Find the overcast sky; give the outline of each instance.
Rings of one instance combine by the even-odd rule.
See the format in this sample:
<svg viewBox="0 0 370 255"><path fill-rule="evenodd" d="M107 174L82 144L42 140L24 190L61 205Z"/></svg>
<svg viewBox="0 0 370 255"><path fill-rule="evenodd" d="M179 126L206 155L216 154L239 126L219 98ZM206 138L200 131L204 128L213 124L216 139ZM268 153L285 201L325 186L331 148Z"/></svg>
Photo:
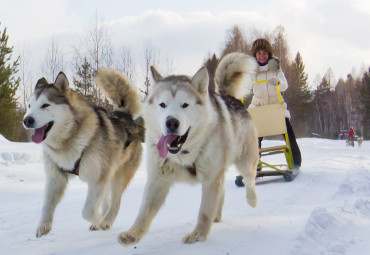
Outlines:
<svg viewBox="0 0 370 255"><path fill-rule="evenodd" d="M354 69L359 70L370 67L370 0L276 0L272 1L226 0L181 1L167 0L89 0L0 0L0 14L1 30L6 26L10 44L14 46L17 54L24 47L31 52L30 56L36 75L41 75L40 70L41 63L53 38L57 39L59 48L66 52L71 51L71 46L79 42L81 34L86 32L96 12L107 24L109 33L114 44L135 48L143 47L143 40L150 40L153 46L159 49L161 54L167 56L172 60L175 72L192 75L200 68L203 61L210 51L219 54L224 43L226 31L236 24L246 31L253 27L264 32L271 32L277 25L284 25L292 61L297 51L301 52L311 83L318 74L323 75L331 67L336 77L344 77Z"/></svg>

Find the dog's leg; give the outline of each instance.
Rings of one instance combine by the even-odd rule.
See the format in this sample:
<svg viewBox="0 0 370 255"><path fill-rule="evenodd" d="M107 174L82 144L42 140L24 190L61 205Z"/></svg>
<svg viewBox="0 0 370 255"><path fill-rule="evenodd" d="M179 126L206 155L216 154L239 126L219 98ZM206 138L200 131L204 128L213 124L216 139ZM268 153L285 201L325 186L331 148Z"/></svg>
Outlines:
<svg viewBox="0 0 370 255"><path fill-rule="evenodd" d="M104 190L105 184L103 180L101 182L97 183L88 183L88 192L84 207L82 213L83 218L92 223L91 227L90 225L90 230L96 230L100 229L97 226L102 217L98 209L105 191Z"/></svg>
<svg viewBox="0 0 370 255"><path fill-rule="evenodd" d="M139 242L148 230L153 219L165 201L172 183L160 176L152 177L149 176L147 182L144 193L142 202L139 213L132 227L126 232L121 232L118 237L119 243L126 246Z"/></svg>
<svg viewBox="0 0 370 255"><path fill-rule="evenodd" d="M247 193L246 195L248 204L252 207L256 207L258 202L255 185L255 175L247 177L246 178L245 176L244 181L246 188Z"/></svg>
<svg viewBox="0 0 370 255"><path fill-rule="evenodd" d="M255 185L255 180L257 172L258 156L259 155L255 153L256 155L247 154L242 156L240 160L238 160L235 164L237 168L242 175L244 179L244 183L246 188L247 194L247 200L248 204L252 207L256 207L258 202Z"/></svg>
<svg viewBox="0 0 370 255"><path fill-rule="evenodd" d="M119 211L121 202L121 198L124 191L134 176L141 162L142 151L142 147L141 142L137 141L138 142L132 142L125 150L120 166L112 177L110 181L110 202L98 227L104 230L110 229L114 222Z"/></svg>
<svg viewBox="0 0 370 255"><path fill-rule="evenodd" d="M105 230L110 229L114 222L119 211L121 202L122 195L125 190L132 179L135 172L130 168L131 166L124 165L112 178L111 182L110 193L110 202L108 207L103 217L99 223L99 228ZM136 170L137 166L133 169Z"/></svg>
<svg viewBox="0 0 370 255"><path fill-rule="evenodd" d="M61 200L64 194L64 192L68 182L68 178L66 174L61 173L55 166L50 169L46 169L46 175L45 194L44 201L41 218L38 226L36 232L36 237L38 238L49 233L52 228L53 217L57 205Z"/></svg>
<svg viewBox="0 0 370 255"><path fill-rule="evenodd" d="M101 204L101 214L104 215L105 215L108 210L110 206L111 195L109 189L105 188L104 191L104 192ZM109 185L111 185L110 183Z"/></svg>
<svg viewBox="0 0 370 255"><path fill-rule="evenodd" d="M219 197L217 201L216 210L216 215L214 221L215 222L220 222L222 219L222 212L224 204L225 193L225 189L223 184L222 187L220 191ZM221 181L224 182L224 180Z"/></svg>
<svg viewBox="0 0 370 255"><path fill-rule="evenodd" d="M216 210L220 210L221 203L220 199L222 198L223 184L223 174L222 177L218 177L213 180L208 180L202 183L202 199L199 213L198 217L198 221L197 225L194 230L183 238L183 243L192 243L206 240L211 227L212 223L215 218Z"/></svg>

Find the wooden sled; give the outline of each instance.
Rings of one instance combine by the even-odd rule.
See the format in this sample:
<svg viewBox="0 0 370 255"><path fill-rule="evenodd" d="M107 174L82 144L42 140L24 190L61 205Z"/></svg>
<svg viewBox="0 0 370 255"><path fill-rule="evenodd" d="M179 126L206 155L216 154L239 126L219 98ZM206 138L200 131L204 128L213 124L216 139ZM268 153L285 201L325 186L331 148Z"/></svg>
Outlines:
<svg viewBox="0 0 370 255"><path fill-rule="evenodd" d="M262 168L261 170L257 171L257 177L270 176L277 176L282 175L285 181L292 181L298 173L298 168L294 168L294 163L285 120L285 112L278 84L277 85L277 90L279 94L280 103L257 107L247 109L257 129L258 137L263 137L279 135L284 135L285 144L280 146L275 146L263 148L259 150L261 156L259 163ZM265 161L266 156L275 155L277 154L284 154L286 160L281 164L270 164Z"/></svg>

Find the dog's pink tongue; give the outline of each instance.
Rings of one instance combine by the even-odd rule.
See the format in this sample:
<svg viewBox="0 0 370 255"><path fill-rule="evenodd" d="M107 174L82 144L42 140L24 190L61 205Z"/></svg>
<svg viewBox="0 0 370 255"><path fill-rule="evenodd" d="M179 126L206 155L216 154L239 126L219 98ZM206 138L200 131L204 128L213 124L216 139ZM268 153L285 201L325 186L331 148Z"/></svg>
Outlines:
<svg viewBox="0 0 370 255"><path fill-rule="evenodd" d="M177 137L177 135L171 134L172 135L162 136L157 144L157 148L159 152L159 155L161 158L165 158L168 152L168 148L167 144L171 144Z"/></svg>
<svg viewBox="0 0 370 255"><path fill-rule="evenodd" d="M43 140L44 135L45 131L45 126L43 126L43 127L35 129L34 132L35 133L31 136L31 140L35 143L37 143L37 144L42 142Z"/></svg>

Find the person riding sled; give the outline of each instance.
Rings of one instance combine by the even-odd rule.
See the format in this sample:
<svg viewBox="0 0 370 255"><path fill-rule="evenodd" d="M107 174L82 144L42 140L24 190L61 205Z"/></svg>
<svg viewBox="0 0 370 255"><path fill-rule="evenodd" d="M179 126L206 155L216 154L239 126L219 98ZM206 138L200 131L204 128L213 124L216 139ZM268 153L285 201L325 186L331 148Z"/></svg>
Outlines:
<svg viewBox="0 0 370 255"><path fill-rule="evenodd" d="M258 62L259 68L254 76L250 77L250 81L247 85L246 83L248 94L253 94L251 103L248 108L250 108L272 104L276 104L279 103L279 95L277 92L276 84L279 84L280 91L284 91L288 89L288 83L282 70L278 59L273 54L273 49L270 43L265 39L261 38L253 42L251 52ZM285 111L285 120L293 157L294 165L297 168L301 166L301 153L296 140L293 129L290 123L290 114L287 109L287 105L282 97L281 97ZM243 186L242 180L242 176L237 176L235 181L237 185ZM259 139L259 146L261 149L262 138L261 136ZM261 170L260 164L257 170Z"/></svg>

